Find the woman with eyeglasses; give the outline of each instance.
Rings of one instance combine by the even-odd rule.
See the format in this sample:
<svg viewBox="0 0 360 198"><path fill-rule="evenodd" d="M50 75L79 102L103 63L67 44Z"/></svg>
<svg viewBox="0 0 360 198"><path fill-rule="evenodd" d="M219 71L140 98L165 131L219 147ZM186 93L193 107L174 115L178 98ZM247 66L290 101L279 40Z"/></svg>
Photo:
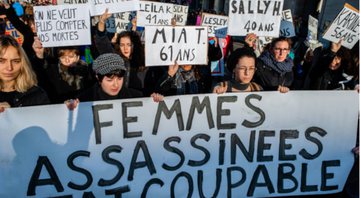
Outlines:
<svg viewBox="0 0 360 198"><path fill-rule="evenodd" d="M80 56L80 52L78 48L70 46L58 48L57 50L57 57L53 57L44 53L44 49L41 42L39 38L35 38L33 45L34 50L36 55L33 59L32 62L34 66L39 77L43 79L44 84L42 86L47 92L52 103L62 103L66 100L74 97L87 88L92 86L93 80L91 69L85 61L81 60Z"/></svg>
<svg viewBox="0 0 360 198"><path fill-rule="evenodd" d="M24 51L21 46L19 46L16 40L10 36L2 35L0 37L0 112L4 112L5 108L26 106L48 104L49 102L46 92L37 86L37 81L36 76L26 55Z"/></svg>
<svg viewBox="0 0 360 198"><path fill-rule="evenodd" d="M287 38L283 37L273 39L271 43L269 49L264 50L257 60L256 67L257 71L255 72L254 81L258 83L262 86L265 91L270 90L277 90L281 92L281 93L285 93L289 91L292 84L294 80L293 65L293 60L288 56L290 52L291 48L291 40ZM253 46L256 38L253 33L252 36L246 36L245 41L250 47Z"/></svg>
<svg viewBox="0 0 360 198"><path fill-rule="evenodd" d="M125 78L125 82L124 86L142 91L143 87L143 82L138 75L141 71L145 70L145 60L144 49L141 43L140 36L134 31L124 31L120 33L115 33L113 40L114 44L113 45L107 34L106 27L106 21L112 16L108 12L107 8L101 17L97 25L97 28L95 40L96 47L99 53L99 54L110 53L116 53L120 55L125 61L125 66L127 70L124 77ZM133 26L135 28L137 27Z"/></svg>
<svg viewBox="0 0 360 198"><path fill-rule="evenodd" d="M251 49L247 48L239 48L233 52L229 57L227 63L228 70L232 72L232 79L218 84L213 88L213 93L221 94L227 92L246 92L261 91L262 87L256 83L252 81L254 75L256 70L256 55Z"/></svg>

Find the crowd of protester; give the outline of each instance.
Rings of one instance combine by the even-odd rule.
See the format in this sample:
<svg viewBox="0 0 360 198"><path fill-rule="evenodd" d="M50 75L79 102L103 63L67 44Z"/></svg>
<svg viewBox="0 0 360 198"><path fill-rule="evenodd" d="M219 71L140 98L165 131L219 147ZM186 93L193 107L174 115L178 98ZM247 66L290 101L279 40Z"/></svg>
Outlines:
<svg viewBox="0 0 360 198"><path fill-rule="evenodd" d="M106 22L111 15L106 10L104 14L100 16L99 22L93 28L93 46L72 46L53 48L44 48L36 34L36 30L32 16L32 4L22 3L22 9L18 7L19 1L11 5L3 3L0 6L0 113L7 108L35 105L66 103L71 110L80 102L85 101L105 100L151 96L157 102L163 100L163 96L191 94L237 92L268 91L277 91L284 93L294 90L359 90L359 42L350 50L342 47L340 43L331 43L329 48L318 47L312 50L303 39L294 39L281 37L275 38L259 52L257 45L258 37L252 32L241 40L242 47L233 50L233 39L229 37L228 53L223 57L217 38L212 38L208 48L208 57L209 63L224 58L225 62L225 74L219 78L211 75L210 65L180 65L175 61L172 65L146 68L144 49L140 34L136 30L134 22L128 31L124 31L118 34L108 33L106 29ZM10 21L13 26L24 36L22 45L18 44L16 40L10 36L5 34L6 21ZM199 25L202 10L189 12L188 19L188 25ZM41 5L50 3L44 0ZM206 11L211 14L215 11ZM294 41L303 43L292 43Z"/></svg>

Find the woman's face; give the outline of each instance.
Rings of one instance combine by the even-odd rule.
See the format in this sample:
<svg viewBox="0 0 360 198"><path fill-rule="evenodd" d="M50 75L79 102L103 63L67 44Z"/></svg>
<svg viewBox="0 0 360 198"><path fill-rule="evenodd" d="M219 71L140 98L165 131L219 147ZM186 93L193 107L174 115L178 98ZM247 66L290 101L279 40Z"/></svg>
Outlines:
<svg viewBox="0 0 360 198"><path fill-rule="evenodd" d="M341 57L335 56L329 66L329 69L332 70L336 70L340 67L341 63Z"/></svg>
<svg viewBox="0 0 360 198"><path fill-rule="evenodd" d="M237 64L233 71L235 75L235 80L241 83L250 83L254 75L256 69L255 66L255 59L252 57L247 57L245 56L239 59Z"/></svg>
<svg viewBox="0 0 360 198"><path fill-rule="evenodd" d="M78 55L72 50L64 50L64 51L63 55L59 57L61 64L67 67L68 67L78 62L80 58L79 55Z"/></svg>
<svg viewBox="0 0 360 198"><path fill-rule="evenodd" d="M283 62L287 57L290 51L290 47L288 42L286 41L278 41L275 45L273 49L272 50L273 53L276 61L279 62Z"/></svg>
<svg viewBox="0 0 360 198"><path fill-rule="evenodd" d="M123 56L129 59L130 59L133 49L133 46L130 38L128 37L124 37L120 38L120 51Z"/></svg>
<svg viewBox="0 0 360 198"><path fill-rule="evenodd" d="M181 66L183 70L186 71L190 71L192 69L192 65L181 65L180 68Z"/></svg>
<svg viewBox="0 0 360 198"><path fill-rule="evenodd" d="M103 91L107 94L111 96L117 96L120 91L123 85L123 77L119 77L115 75L111 77L109 77L105 76L101 82L101 87Z"/></svg>
<svg viewBox="0 0 360 198"><path fill-rule="evenodd" d="M19 75L21 71L22 61L20 55L18 51L15 47L11 46L10 46L3 50L2 54L0 57L0 80L5 84L10 83L14 83L16 79Z"/></svg>
<svg viewBox="0 0 360 198"><path fill-rule="evenodd" d="M33 33L36 33L37 32L36 27L34 22L30 22L30 27Z"/></svg>

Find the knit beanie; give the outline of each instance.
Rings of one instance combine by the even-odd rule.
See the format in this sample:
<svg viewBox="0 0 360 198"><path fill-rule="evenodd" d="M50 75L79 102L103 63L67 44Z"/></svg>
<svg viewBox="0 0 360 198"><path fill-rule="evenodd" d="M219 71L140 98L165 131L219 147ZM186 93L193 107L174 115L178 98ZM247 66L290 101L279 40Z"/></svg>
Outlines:
<svg viewBox="0 0 360 198"><path fill-rule="evenodd" d="M101 55L94 61L93 66L93 70L96 74L105 75L117 70L121 70L126 71L125 63L123 59L120 55L113 53L107 53Z"/></svg>

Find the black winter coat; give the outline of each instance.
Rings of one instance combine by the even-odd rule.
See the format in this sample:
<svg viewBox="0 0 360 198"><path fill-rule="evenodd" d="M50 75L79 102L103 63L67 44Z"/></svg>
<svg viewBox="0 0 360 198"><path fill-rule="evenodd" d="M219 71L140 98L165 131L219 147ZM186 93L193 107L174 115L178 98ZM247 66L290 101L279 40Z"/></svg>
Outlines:
<svg viewBox="0 0 360 198"><path fill-rule="evenodd" d="M143 97L142 92L139 91L134 89L123 87L121 89L118 95L116 96L111 96L107 94L104 92L98 82L92 87L79 94L78 99L82 102L92 101L109 100L121 99L136 98Z"/></svg>
<svg viewBox="0 0 360 198"><path fill-rule="evenodd" d="M257 69L254 76L254 82L255 82L259 84L263 87L264 91L270 91L277 90L279 85L289 87L289 89L292 85L294 79L294 75L293 71L289 72L284 73L286 74L281 74L267 66L259 59L257 59L256 65L256 69Z"/></svg>
<svg viewBox="0 0 360 198"><path fill-rule="evenodd" d="M11 107L20 107L25 106L40 105L49 104L50 102L46 93L43 89L37 86L33 86L33 87L26 91L27 92L21 93L16 91L10 92L0 92L0 102L7 102L9 103Z"/></svg>
<svg viewBox="0 0 360 198"><path fill-rule="evenodd" d="M74 66L68 68L68 72L72 75L77 76L81 76L80 84L79 88L74 85L71 85L63 79L60 73L59 68L60 66L58 61L54 59L50 58L46 59L38 59L36 56L32 61L33 66L37 75L41 80L39 80L39 85L46 90L52 103L63 103L65 100L74 98L83 91L92 86L94 82L92 76L91 69L86 63L81 60Z"/></svg>

